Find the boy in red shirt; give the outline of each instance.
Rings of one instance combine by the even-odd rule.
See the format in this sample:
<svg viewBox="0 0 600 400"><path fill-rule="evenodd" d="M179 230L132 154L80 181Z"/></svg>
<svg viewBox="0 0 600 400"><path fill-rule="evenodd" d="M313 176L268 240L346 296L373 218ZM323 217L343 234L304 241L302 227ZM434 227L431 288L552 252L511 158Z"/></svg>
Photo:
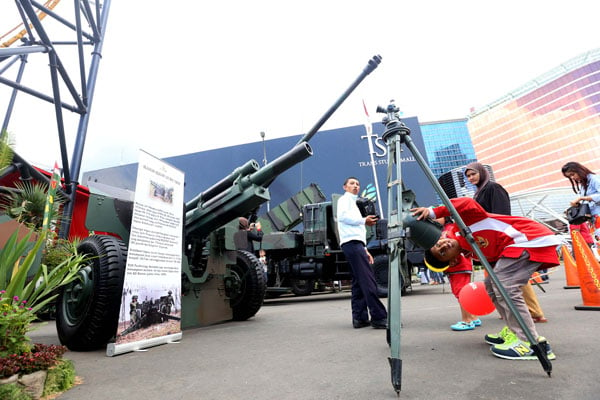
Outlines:
<svg viewBox="0 0 600 400"><path fill-rule="evenodd" d="M495 274L514 304L528 329L538 342L546 347L548 359L553 360L555 356L544 338L538 335L535 325L522 296L521 286L525 285L533 273L537 270L559 265L556 248L561 242L548 228L528 218L487 213L477 202L470 198L458 198L450 200L469 229L486 259L493 265ZM500 291L488 276L485 280L486 288L497 310L506 322L510 331L495 335L486 335L485 339L487 343L492 344L491 350L494 355L501 358L533 360L537 359L523 330L501 295ZM476 255L456 224L451 224L446 238L442 236L430 250L426 251L425 260L436 267L443 267L462 253L468 257L476 259ZM411 210L417 219L448 217L451 212L444 206L433 208L420 207Z"/></svg>

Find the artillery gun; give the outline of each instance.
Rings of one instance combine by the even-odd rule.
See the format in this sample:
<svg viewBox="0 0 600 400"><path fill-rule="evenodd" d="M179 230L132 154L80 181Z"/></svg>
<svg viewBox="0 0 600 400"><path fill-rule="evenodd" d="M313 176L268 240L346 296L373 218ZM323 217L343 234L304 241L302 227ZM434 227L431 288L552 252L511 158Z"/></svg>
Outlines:
<svg viewBox="0 0 600 400"><path fill-rule="evenodd" d="M255 315L263 303L266 287L262 265L254 254L234 247L233 234L238 230L237 217L251 215L264 203L270 200L269 185L281 174L312 155L312 150L308 142L364 78L376 68L382 59L376 55L368 63L359 76L307 134L289 151L261 168L255 160L249 161L183 205L184 223L181 275L181 328L199 327L230 320L245 320ZM69 193L69 185L58 194L67 199L66 209L73 213L67 224L69 237L83 237L77 252L93 256L79 271L79 280L61 290L57 303L57 330L60 341L70 349L83 351L97 349L107 344L114 336L117 329L133 210L133 200L95 192L84 186L76 185L76 191ZM0 185L9 186L26 175L38 180L46 180L51 175L32 166L20 159L0 177Z"/></svg>

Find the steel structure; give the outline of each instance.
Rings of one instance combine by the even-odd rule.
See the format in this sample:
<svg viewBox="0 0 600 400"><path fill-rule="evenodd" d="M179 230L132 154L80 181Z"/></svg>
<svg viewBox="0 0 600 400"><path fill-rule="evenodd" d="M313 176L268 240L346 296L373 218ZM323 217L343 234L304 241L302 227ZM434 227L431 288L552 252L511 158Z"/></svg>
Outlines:
<svg viewBox="0 0 600 400"><path fill-rule="evenodd" d="M60 235L65 238L69 230L69 219L73 212L74 198L79 177L86 135L105 34L110 5L110 0L74 0L70 2L64 1L57 7L60 0L49 0L44 3L28 0L14 0L21 23L2 38L12 35L8 40L0 44L0 83L12 88L10 97L1 127L2 131L8 129L18 95L29 95L45 102L54 108L60 149L65 189L63 193L67 199ZM51 86L49 91L23 84L23 79L27 66L47 62ZM65 128L64 111L69 111L76 114L79 120L71 157L69 160ZM53 39L59 26L61 40ZM66 31L68 36L64 39Z"/></svg>

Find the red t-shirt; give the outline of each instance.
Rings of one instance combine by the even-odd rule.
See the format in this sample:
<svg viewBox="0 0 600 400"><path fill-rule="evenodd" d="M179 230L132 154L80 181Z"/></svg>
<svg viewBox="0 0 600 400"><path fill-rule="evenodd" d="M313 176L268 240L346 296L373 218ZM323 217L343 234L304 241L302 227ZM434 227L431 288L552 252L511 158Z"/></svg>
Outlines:
<svg viewBox="0 0 600 400"><path fill-rule="evenodd" d="M562 241L549 229L543 225L528 218L522 217L487 213L477 202L468 197L450 199L453 205L460 216L469 229L482 252L489 262L496 262L500 257L513 258L519 258L525 250L529 253L531 261L541 263L540 269L548 268L560 264L556 248ZM460 232L459 227L455 224L448 224L450 232L470 258L477 259L469 242ZM435 218L450 216L450 211L444 206L433 208Z"/></svg>

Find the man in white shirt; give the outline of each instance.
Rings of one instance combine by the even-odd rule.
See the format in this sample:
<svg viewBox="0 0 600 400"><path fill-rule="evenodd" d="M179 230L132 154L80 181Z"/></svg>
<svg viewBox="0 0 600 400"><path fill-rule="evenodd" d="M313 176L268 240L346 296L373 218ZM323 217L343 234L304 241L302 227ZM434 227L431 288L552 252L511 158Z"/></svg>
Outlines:
<svg viewBox="0 0 600 400"><path fill-rule="evenodd" d="M363 217L356 203L360 186L358 179L354 177L350 177L345 180L343 187L346 193L337 201L337 212L338 230L341 248L350 266L352 274L351 301L353 324L353 328L362 328L370 325L377 329L383 329L387 327L387 311L377 295L377 287L372 267L373 258L366 248L366 226L376 225L377 217L373 215ZM369 320L369 313L372 318Z"/></svg>

